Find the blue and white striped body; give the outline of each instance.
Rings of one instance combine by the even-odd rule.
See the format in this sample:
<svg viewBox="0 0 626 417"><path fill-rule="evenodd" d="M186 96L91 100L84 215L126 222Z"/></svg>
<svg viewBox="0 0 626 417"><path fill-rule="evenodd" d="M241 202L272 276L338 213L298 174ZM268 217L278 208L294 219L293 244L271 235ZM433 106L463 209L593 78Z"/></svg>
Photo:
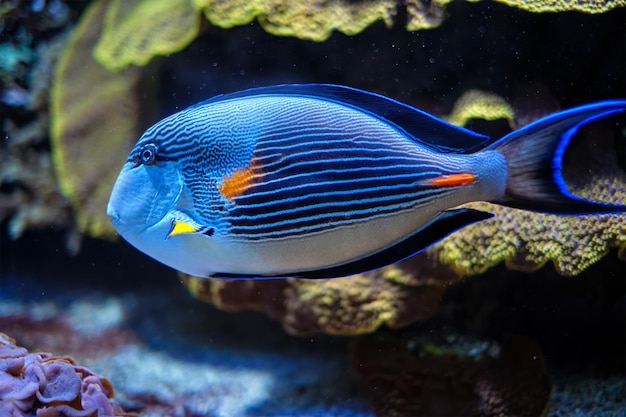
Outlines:
<svg viewBox="0 0 626 417"><path fill-rule="evenodd" d="M259 277L313 275L318 271L358 262L395 245L421 229L445 210L470 201L499 199L504 196L508 174L505 157L494 148L468 154L447 152L419 141L402 127L362 108L335 100L302 94L255 93L210 100L168 117L147 130L137 143L114 186L108 210L119 233L137 248L175 269L197 276ZM471 181L437 183L437 179L453 177L461 173L470 177ZM459 134L472 136L470 132L459 129Z"/></svg>

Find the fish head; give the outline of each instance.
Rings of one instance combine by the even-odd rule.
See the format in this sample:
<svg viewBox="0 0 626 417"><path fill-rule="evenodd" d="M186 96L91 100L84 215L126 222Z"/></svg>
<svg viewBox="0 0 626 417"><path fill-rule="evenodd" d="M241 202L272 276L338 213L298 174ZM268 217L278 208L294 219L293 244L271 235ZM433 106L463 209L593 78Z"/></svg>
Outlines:
<svg viewBox="0 0 626 417"><path fill-rule="evenodd" d="M106 210L117 232L132 245L149 256L177 270L200 276L206 276L209 272L205 263L215 258L217 232L226 227L221 219L222 213L233 204L231 199L240 194L248 184L250 176L248 166L252 157L254 135L244 135L249 129L237 136L233 133L241 127L233 121L231 109L219 104L212 106L194 106L165 118L146 130L131 151L114 184Z"/></svg>
<svg viewBox="0 0 626 417"><path fill-rule="evenodd" d="M167 233L167 228L171 227L171 212L179 201L183 192L183 182L176 162L168 159L161 151L159 142L153 138L142 136L131 152L116 180L111 193L107 208L107 213L112 219L112 224L119 234L142 251L147 252L146 248L156 240L163 240Z"/></svg>

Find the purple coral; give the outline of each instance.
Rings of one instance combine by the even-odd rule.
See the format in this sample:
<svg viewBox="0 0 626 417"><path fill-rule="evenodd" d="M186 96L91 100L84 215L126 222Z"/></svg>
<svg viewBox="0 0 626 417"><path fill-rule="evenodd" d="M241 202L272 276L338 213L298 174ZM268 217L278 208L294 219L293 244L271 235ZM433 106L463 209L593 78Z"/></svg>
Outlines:
<svg viewBox="0 0 626 417"><path fill-rule="evenodd" d="M23 417L27 416L48 417L103 417L126 416L118 406L111 403L109 399L113 396L113 388L109 381L85 368L77 365L68 357L56 357L48 353L29 353L26 349L15 345L15 341L4 334L0 332L0 417Z"/></svg>

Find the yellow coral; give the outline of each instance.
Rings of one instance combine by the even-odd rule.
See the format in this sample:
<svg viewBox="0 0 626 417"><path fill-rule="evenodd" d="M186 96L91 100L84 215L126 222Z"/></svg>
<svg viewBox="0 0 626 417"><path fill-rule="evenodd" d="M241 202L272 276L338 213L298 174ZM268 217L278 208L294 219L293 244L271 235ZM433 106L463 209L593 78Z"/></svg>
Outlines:
<svg viewBox="0 0 626 417"><path fill-rule="evenodd" d="M616 8L626 6L626 0L539 0L535 1L519 0L495 0L512 7L516 7L526 11L538 13L555 12L574 11L588 13L603 13Z"/></svg>
<svg viewBox="0 0 626 417"><path fill-rule="evenodd" d="M154 56L170 54L181 50L198 36L200 21L200 14L194 8L189 0L172 0L164 1L142 0L112 0L107 7L101 36L94 50L94 56L103 66L112 71L117 71L132 64L142 66L148 63Z"/></svg>
<svg viewBox="0 0 626 417"><path fill-rule="evenodd" d="M117 71L130 65L145 65L156 55L166 55L181 50L197 37L200 25L200 10L214 26L226 28L248 24L256 19L267 32L279 36L291 36L314 41L324 41L336 30L349 35L357 34L376 21L381 20L390 28L397 12L398 0L374 0L365 2L345 0L324 0L316 2L293 0L180 0L162 1L140 0L111 0L106 7L105 19L101 37L94 51L95 58L110 71ZM545 0L534 2L515 0L497 0L510 6L533 12L555 12L572 10L590 13L601 13L624 5L624 0ZM406 30L413 31L438 27L446 17L445 7L452 0L435 0L428 2L417 0L406 0L407 15Z"/></svg>
<svg viewBox="0 0 626 417"><path fill-rule="evenodd" d="M233 1L207 0L191 0L194 7L202 11L209 22L214 25L223 28L229 28L247 24L253 21L259 15L269 12L271 10L272 2L265 0Z"/></svg>
<svg viewBox="0 0 626 417"><path fill-rule="evenodd" d="M551 260L561 275L576 275L601 258L612 248L619 248L622 256L626 247L626 214L614 214L578 216L567 216L538 213L504 207L488 203L479 202L466 205L473 208L494 213L494 218L463 228L429 249L429 253L435 253L443 263L451 265L461 275L479 274L504 260L508 268L526 271L536 270ZM580 133L587 134L572 145L573 149L566 153L563 166L563 175L571 191L575 194L588 199L626 205L626 174L619 166L610 139L611 134L601 129L588 129ZM595 136L603 139L596 142L590 139Z"/></svg>
<svg viewBox="0 0 626 417"><path fill-rule="evenodd" d="M406 29L409 31L415 31L425 29L432 29L437 27L443 22L446 17L446 11L445 6L452 0L435 0L428 2L421 0L407 0L406 4L407 12L407 16Z"/></svg>
<svg viewBox="0 0 626 417"><path fill-rule="evenodd" d="M372 332L384 324L393 327L402 327L419 320L424 320L433 316L437 310L446 285L460 278L450 268L434 263L435 259L422 254L410 260L375 271L343 278L324 280L303 280L299 279L235 281L201 278L183 275L183 279L192 295L221 309L231 311L250 309L260 311L281 322L288 333L302 335L321 332L342 335L352 335Z"/></svg>
<svg viewBox="0 0 626 417"><path fill-rule="evenodd" d="M342 0L330 0L315 2L308 2L297 0L243 0L226 2L215 0L193 0L194 5L198 8L203 10L208 20L214 25L225 28L249 23L256 17L263 28L269 33L281 36L293 36L303 39L318 41L324 41L336 30L351 35L358 33L377 20L383 20L388 26L392 26L392 18L395 14L396 6L396 0L377 0L365 2L357 2Z"/></svg>
<svg viewBox="0 0 626 417"><path fill-rule="evenodd" d="M135 68L129 68L116 74L110 73L92 58L91 51L99 36L106 1L95 1L88 8L71 37L57 64L51 95L51 137L55 167L63 194L68 198L75 210L79 229L93 236L113 235L114 231L105 212L103 202L107 201L112 185L123 162L119 157L128 153L137 137L137 116L139 111L134 92L139 80L139 71Z"/></svg>
<svg viewBox="0 0 626 417"><path fill-rule="evenodd" d="M510 105L502 98L494 94L480 91L481 90L469 90L458 99L455 104L451 114L445 118L450 123L463 126L472 118L478 118L488 120L507 119L512 128L514 121L514 111Z"/></svg>

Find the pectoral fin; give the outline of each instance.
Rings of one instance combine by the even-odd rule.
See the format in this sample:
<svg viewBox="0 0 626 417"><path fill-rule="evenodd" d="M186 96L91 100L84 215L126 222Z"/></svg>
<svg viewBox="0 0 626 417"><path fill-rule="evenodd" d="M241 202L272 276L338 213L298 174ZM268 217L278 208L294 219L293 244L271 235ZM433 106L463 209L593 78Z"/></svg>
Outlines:
<svg viewBox="0 0 626 417"><path fill-rule="evenodd" d="M184 221L173 221L172 226L167 236L167 238L177 235L187 233L197 233L197 230L195 226L191 224Z"/></svg>
<svg viewBox="0 0 626 417"><path fill-rule="evenodd" d="M165 238L168 239L174 236L184 234L205 234L209 236L212 236L214 232L213 228L209 226L200 224L192 219L184 213L176 213L175 219L172 222L170 230Z"/></svg>

